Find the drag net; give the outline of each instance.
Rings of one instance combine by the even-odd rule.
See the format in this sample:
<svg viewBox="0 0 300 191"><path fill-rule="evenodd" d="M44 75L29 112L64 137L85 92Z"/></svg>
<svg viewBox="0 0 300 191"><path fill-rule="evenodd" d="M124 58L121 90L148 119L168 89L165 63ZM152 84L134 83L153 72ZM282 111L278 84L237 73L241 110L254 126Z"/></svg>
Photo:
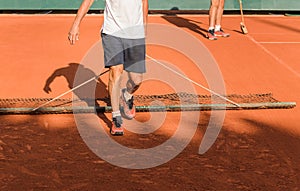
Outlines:
<svg viewBox="0 0 300 191"><path fill-rule="evenodd" d="M281 102L275 99L271 93L265 94L256 94L242 95L234 94L223 96L234 102L240 104L241 108L227 102L217 96L192 94L181 92L177 93L158 95L136 95L134 98L137 112L160 111L178 111L213 110L218 110L249 109L271 109L275 108L279 109L284 108L293 108L296 104L293 102ZM52 98L20 98L0 99L0 114L31 114L54 113L58 114L78 112L110 112L111 108L109 98L105 97L106 98L90 99L73 99L69 98L63 99L57 99L33 112L31 111L35 108L43 104L52 100Z"/></svg>

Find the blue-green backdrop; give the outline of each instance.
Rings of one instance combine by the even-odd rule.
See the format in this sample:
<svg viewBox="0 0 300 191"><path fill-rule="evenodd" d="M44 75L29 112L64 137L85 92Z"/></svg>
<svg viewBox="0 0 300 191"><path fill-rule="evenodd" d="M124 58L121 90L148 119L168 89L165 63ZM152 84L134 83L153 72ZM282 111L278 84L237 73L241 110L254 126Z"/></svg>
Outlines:
<svg viewBox="0 0 300 191"><path fill-rule="evenodd" d="M0 0L0 10L77 10L81 3L81 0ZM149 4L150 10L169 10L176 7L180 10L208 10L210 0L149 0ZM243 6L244 10L277 10L300 11L300 0L243 0ZM225 10L239 10L239 4L238 0L225 0ZM103 10L105 0L96 0L91 9L97 10L95 9Z"/></svg>

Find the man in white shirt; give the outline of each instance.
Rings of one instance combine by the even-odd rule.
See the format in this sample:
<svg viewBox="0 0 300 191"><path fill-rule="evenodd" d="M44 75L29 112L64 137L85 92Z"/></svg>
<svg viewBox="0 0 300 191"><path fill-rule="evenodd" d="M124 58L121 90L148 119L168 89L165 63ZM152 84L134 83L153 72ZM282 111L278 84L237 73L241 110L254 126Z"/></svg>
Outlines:
<svg viewBox="0 0 300 191"><path fill-rule="evenodd" d="M145 62L145 30L147 22L148 10L148 0L106 0L106 3L104 13L104 21L101 32L102 41L104 52L105 67L110 69L108 86L112 109L112 124L110 128L111 135L123 135L122 119L121 112L125 118L132 119L135 115L135 108L133 104L133 94L138 88L142 82L143 73L146 73ZM88 11L94 0L84 0L78 10L77 14L68 36L70 43L73 44L79 39L79 26L82 20ZM122 74L124 70L128 73L128 80L125 88L121 90ZM120 110L120 105L122 106Z"/></svg>

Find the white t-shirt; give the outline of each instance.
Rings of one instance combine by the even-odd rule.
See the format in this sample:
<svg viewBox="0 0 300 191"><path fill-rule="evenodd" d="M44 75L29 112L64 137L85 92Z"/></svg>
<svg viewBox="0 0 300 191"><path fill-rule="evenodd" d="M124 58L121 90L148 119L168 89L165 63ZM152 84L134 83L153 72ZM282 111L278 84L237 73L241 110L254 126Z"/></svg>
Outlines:
<svg viewBox="0 0 300 191"><path fill-rule="evenodd" d="M106 4L104 12L104 22L102 28L103 33L123 38L134 39L144 38L145 36L144 26L143 19L143 4L142 0L106 0Z"/></svg>

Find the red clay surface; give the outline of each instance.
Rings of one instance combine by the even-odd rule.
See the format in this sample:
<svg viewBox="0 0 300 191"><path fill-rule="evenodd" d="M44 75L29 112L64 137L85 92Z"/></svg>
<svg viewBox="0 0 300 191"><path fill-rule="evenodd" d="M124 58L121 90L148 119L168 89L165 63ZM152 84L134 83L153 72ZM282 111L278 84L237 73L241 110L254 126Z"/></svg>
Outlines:
<svg viewBox="0 0 300 191"><path fill-rule="evenodd" d="M0 116L0 190L244 190L300 190L300 130L299 125L300 108L296 108L286 110L265 110L227 111L222 129L214 145L203 155L198 154L198 149L210 118L210 112L201 112L197 130L192 140L182 152L172 160L154 168L135 170L123 168L112 165L95 155L87 146L78 132L73 115L22 115ZM270 16L246 16L246 24L249 34L245 35L239 33L239 16L224 16L223 27L232 37L211 42L203 37L208 26L208 17L204 15L182 15L163 17L159 15L151 15L149 19L150 23L162 23L179 27L199 39L209 50L217 62L222 73L228 94L273 93L274 97L281 101L300 102L300 69L299 60L300 38L300 17ZM0 58L2 67L0 73L1 85L0 98L54 97L69 89L66 79L62 77L56 78L51 85L52 93L46 94L43 90L46 80L56 69L68 67L69 63L80 63L86 53L99 39L99 32L103 17L99 15L86 17L82 24L80 40L75 46L70 46L67 40L67 34L75 15L1 15L0 39ZM149 148L163 143L175 132L180 113L168 113L165 121L159 129L151 134L141 135L126 131L125 136L113 138L119 143L132 148ZM164 58L181 68L192 79L197 79L199 83L207 84L199 72L191 67L183 68L180 63L188 61L176 54L169 54L149 48L148 54L156 58ZM151 82L146 82L137 93L144 94L163 93L161 86L151 86ZM149 118L149 113L138 113L137 120L146 122ZM111 117L107 114L105 119L100 117L103 124ZM196 87L199 93L208 93ZM65 74L70 76L73 69ZM103 75L103 83L108 78Z"/></svg>

